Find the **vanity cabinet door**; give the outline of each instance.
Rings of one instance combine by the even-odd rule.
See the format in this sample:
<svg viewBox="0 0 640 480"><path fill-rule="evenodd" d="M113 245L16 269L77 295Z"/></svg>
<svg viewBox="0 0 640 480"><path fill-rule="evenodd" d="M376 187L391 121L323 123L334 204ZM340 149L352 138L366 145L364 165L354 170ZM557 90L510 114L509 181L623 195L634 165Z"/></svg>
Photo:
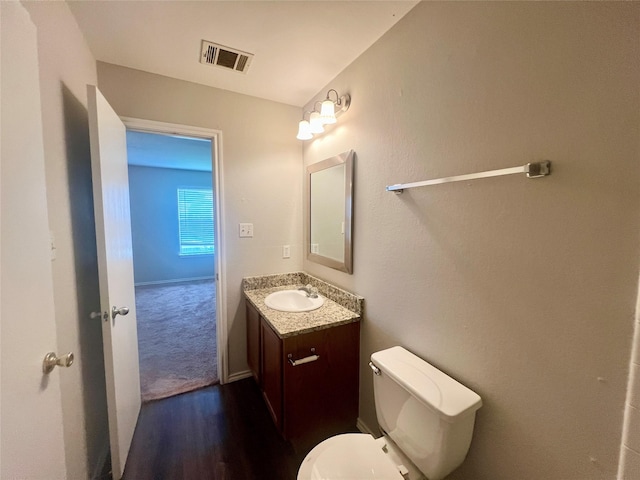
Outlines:
<svg viewBox="0 0 640 480"><path fill-rule="evenodd" d="M276 427L298 452L307 450L330 436L355 430L358 411L359 373L359 321L292 336L281 339L253 305L246 302L248 364L260 388ZM302 362L291 362L306 359Z"/></svg>
<svg viewBox="0 0 640 480"><path fill-rule="evenodd" d="M247 300L246 305L246 315L247 323L246 327L247 331L247 357L248 365L257 383L261 386L260 352L261 348L260 341L261 337L260 332L260 317L258 312Z"/></svg>
<svg viewBox="0 0 640 480"><path fill-rule="evenodd" d="M282 395L282 341L267 323L262 319L261 323L262 341L262 349L261 353L262 369L262 391L275 423L278 429L282 431L283 400Z"/></svg>
<svg viewBox="0 0 640 480"><path fill-rule="evenodd" d="M359 323L356 322L290 337L284 339L284 357L285 359L283 380L284 406L284 434L297 451L304 451L330 436L355 430L358 412L359 372ZM316 360L294 366L288 360L289 354L294 361L305 358L315 354L319 356Z"/></svg>

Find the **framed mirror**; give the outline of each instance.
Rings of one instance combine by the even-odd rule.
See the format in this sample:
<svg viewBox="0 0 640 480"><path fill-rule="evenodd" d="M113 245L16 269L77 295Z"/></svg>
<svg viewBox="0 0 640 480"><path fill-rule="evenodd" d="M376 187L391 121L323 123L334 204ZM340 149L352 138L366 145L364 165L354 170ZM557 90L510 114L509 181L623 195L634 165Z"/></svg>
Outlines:
<svg viewBox="0 0 640 480"><path fill-rule="evenodd" d="M352 150L311 165L307 166L307 189L309 196L307 234L307 260L314 262L348 273L352 273L352 234L353 212L353 182L354 152Z"/></svg>

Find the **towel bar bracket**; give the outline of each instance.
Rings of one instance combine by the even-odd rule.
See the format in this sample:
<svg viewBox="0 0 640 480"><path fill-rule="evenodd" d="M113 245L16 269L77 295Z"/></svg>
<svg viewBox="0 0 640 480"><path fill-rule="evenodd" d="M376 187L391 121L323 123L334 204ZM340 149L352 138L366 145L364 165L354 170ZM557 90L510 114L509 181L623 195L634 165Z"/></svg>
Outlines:
<svg viewBox="0 0 640 480"><path fill-rule="evenodd" d="M529 163L525 166L526 170L526 174L528 178L537 178L550 175L551 171L551 161L542 161L544 162Z"/></svg>

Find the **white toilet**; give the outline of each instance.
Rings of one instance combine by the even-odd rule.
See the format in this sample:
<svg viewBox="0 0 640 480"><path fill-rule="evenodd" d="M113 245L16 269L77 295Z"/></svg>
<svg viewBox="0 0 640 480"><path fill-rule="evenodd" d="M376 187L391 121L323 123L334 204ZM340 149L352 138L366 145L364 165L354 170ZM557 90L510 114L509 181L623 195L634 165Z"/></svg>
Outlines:
<svg viewBox="0 0 640 480"><path fill-rule="evenodd" d="M472 391L400 346L372 354L370 365L374 372L374 394L378 421L384 435L377 439L368 434L345 434L332 437L318 444L304 459L298 473L297 480L383 480L440 480L459 466L465 458L471 441L476 411L482 406L481 398Z"/></svg>

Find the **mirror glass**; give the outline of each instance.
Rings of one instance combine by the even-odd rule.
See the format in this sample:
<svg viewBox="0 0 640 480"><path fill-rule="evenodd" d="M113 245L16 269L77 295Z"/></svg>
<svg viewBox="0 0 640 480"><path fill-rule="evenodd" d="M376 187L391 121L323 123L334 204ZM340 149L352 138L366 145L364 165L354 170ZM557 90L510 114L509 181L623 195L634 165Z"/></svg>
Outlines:
<svg viewBox="0 0 640 480"><path fill-rule="evenodd" d="M309 221L307 227L307 258L311 261L325 265L352 274L352 204L353 182L353 165L354 151L349 151L307 167L307 183L309 195Z"/></svg>

